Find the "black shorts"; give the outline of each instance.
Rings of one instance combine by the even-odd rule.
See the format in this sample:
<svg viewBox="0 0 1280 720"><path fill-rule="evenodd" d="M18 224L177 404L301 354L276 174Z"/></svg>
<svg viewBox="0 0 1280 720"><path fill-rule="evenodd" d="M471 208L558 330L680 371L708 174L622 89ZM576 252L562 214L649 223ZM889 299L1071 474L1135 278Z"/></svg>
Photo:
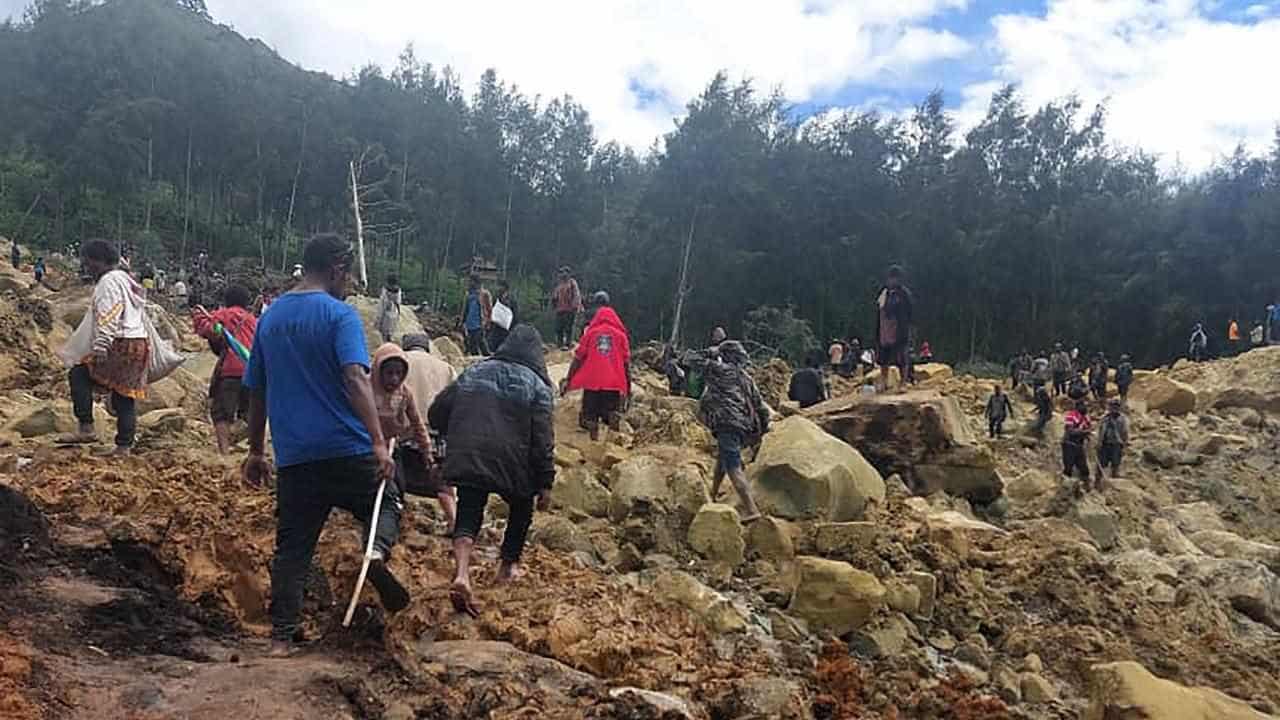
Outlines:
<svg viewBox="0 0 1280 720"><path fill-rule="evenodd" d="M249 391L241 385L241 378L233 377L221 377L214 382L210 390L210 416L213 423L233 422L237 419L247 419L249 400Z"/></svg>
<svg viewBox="0 0 1280 720"><path fill-rule="evenodd" d="M907 355L907 345L903 343L891 345L880 345L877 357L877 361L880 367L884 368L891 367L905 368L908 360Z"/></svg>
<svg viewBox="0 0 1280 720"><path fill-rule="evenodd" d="M621 393L617 391L598 391L586 390L583 395L581 421L585 423L593 421L611 421L613 415L621 409Z"/></svg>
<svg viewBox="0 0 1280 720"><path fill-rule="evenodd" d="M1118 468L1121 463L1123 455L1123 445L1119 444L1104 443L1099 446L1098 453L1100 465L1105 468L1110 467Z"/></svg>

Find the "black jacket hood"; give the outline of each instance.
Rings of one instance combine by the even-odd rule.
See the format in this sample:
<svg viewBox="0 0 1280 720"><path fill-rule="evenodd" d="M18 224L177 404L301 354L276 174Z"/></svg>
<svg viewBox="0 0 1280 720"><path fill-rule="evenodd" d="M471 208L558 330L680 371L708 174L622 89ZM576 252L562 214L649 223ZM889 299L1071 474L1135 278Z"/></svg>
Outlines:
<svg viewBox="0 0 1280 720"><path fill-rule="evenodd" d="M503 361L521 365L533 371L548 387L552 386L544 359L545 350L542 338L537 329L530 325L522 324L512 329L505 340L492 357L493 360Z"/></svg>

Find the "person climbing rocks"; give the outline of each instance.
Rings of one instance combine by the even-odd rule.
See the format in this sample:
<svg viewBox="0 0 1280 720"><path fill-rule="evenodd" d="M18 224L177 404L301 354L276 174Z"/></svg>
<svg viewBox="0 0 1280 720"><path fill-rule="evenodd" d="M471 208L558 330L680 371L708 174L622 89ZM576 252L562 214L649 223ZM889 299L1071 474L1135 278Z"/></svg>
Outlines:
<svg viewBox="0 0 1280 720"><path fill-rule="evenodd" d="M491 321L492 311L492 296L483 286L482 280L478 275L472 274L469 279L467 292L463 299L460 324L465 334L465 353L474 356L488 356L491 352L488 346L486 334Z"/></svg>
<svg viewBox="0 0 1280 720"><path fill-rule="evenodd" d="M825 379L822 372L822 357L820 352L814 352L808 359L807 366L793 373L789 385L788 398L798 403L801 408L808 408L828 399L829 393Z"/></svg>
<svg viewBox="0 0 1280 720"><path fill-rule="evenodd" d="M993 439L1001 438L1003 434L1003 425L1007 418L1013 414L1013 407L1009 397L1003 390L1000 384L996 384L991 395L987 401L985 414L988 421L989 437Z"/></svg>
<svg viewBox="0 0 1280 720"><path fill-rule="evenodd" d="M199 305L191 311L194 332L207 341L210 348L218 357L211 376L208 395L211 420L213 424L219 453L225 455L231 452L231 425L237 420L248 419L249 392L241 385L246 364L229 345L223 335L223 330L230 333L244 348L252 348L258 320L249 309L250 292L242 286L233 284L224 290L222 307L211 312Z"/></svg>
<svg viewBox="0 0 1280 720"><path fill-rule="evenodd" d="M686 390L687 376L686 372L679 362L677 353L673 345L669 343L664 343L662 358L662 371L668 382L668 391L671 396L683 396Z"/></svg>
<svg viewBox="0 0 1280 720"><path fill-rule="evenodd" d="M1063 475L1068 478L1073 478L1078 472L1086 488L1090 482L1090 471L1088 465L1086 447L1092 431L1092 423L1088 416L1086 403L1082 400L1076 402L1073 408L1064 417L1064 434L1062 442Z"/></svg>
<svg viewBox="0 0 1280 720"><path fill-rule="evenodd" d="M1054 350L1049 359L1053 385L1053 396L1060 396L1066 393L1068 381L1071 375L1072 363L1070 355L1065 349L1061 341L1054 344Z"/></svg>
<svg viewBox="0 0 1280 720"><path fill-rule="evenodd" d="M1042 437L1044 431L1053 415L1053 401L1048 390L1043 383L1033 382L1033 399L1037 412L1037 420L1033 427L1033 431L1038 437Z"/></svg>
<svg viewBox="0 0 1280 720"><path fill-rule="evenodd" d="M1108 410L1101 422L1098 454L1100 466L1098 481L1099 490L1102 478L1102 471L1109 467L1113 478L1118 478L1124 451L1129 441L1129 422L1123 411L1121 402L1117 399L1112 399L1108 404Z"/></svg>
<svg viewBox="0 0 1280 720"><path fill-rule="evenodd" d="M561 350L567 350L572 346L574 339L574 326L578 315L583 309L583 301L579 286L569 266L562 266L559 270L559 278L552 294L552 301L556 316L556 329L557 343Z"/></svg>
<svg viewBox="0 0 1280 720"><path fill-rule="evenodd" d="M95 281L92 298L79 327L58 355L70 366L69 382L73 408L78 424L76 432L56 438L58 444L91 444L97 442L93 416L94 391L104 390L110 393L110 408L116 418L117 428L114 447L108 454L127 455L134 444L136 428L136 401L146 397L148 366L151 351L146 328L144 289L126 272L118 267L119 253L114 245L103 239L91 239L82 244L82 266Z"/></svg>
<svg viewBox="0 0 1280 720"><path fill-rule="evenodd" d="M1067 394L1069 399L1074 403L1086 400L1089 395L1089 388L1082 371L1075 371L1069 384Z"/></svg>
<svg viewBox="0 0 1280 720"><path fill-rule="evenodd" d="M1128 393L1134 379L1134 369L1129 355L1122 354L1116 370L1115 380L1119 393L1120 398L1122 402L1127 402Z"/></svg>
<svg viewBox="0 0 1280 720"><path fill-rule="evenodd" d="M1098 352L1094 357L1090 365L1088 377L1089 388L1095 399L1100 401L1106 398L1109 373L1109 366L1104 354Z"/></svg>
<svg viewBox="0 0 1280 720"><path fill-rule="evenodd" d="M1208 341L1206 332L1204 331L1202 323L1196 323L1189 341L1189 358L1194 362L1201 362L1207 359L1207 349Z"/></svg>
<svg viewBox="0 0 1280 720"><path fill-rule="evenodd" d="M384 343L375 352L372 359L371 382L380 425L384 438L396 441L393 459L395 466L395 482L389 482L383 500L384 505L391 502L398 525L403 508L404 498L410 488L421 491L429 485L433 459L432 444L426 426L426 415L419 412L420 405L406 381L411 369L407 353L394 343Z"/></svg>
<svg viewBox="0 0 1280 720"><path fill-rule="evenodd" d="M1241 343L1242 338L1238 322L1233 316L1229 321L1227 329L1228 351L1231 356L1239 355L1243 350Z"/></svg>
<svg viewBox="0 0 1280 720"><path fill-rule="evenodd" d="M722 326L716 326L711 332L709 338L709 349L714 349L729 338L727 332Z"/></svg>
<svg viewBox="0 0 1280 720"><path fill-rule="evenodd" d="M498 292L496 300L491 311L491 321L488 333L488 345L491 351L496 351L505 340L511 328L520 323L517 301L507 279L503 278L498 283Z"/></svg>
<svg viewBox="0 0 1280 720"><path fill-rule="evenodd" d="M445 482L458 488L458 517L452 540L456 571L448 594L456 611L478 616L470 579L470 563L474 545L483 525L485 507L490 493L501 496L509 508L496 582L512 582L521 576L520 562L535 508L546 511L555 477L552 384L546 371L542 338L534 327L520 324L513 329L502 347L489 359L473 365L435 399L429 414L430 426L443 434L448 445L444 468Z"/></svg>
<svg viewBox="0 0 1280 720"><path fill-rule="evenodd" d="M428 429L431 440L430 453L423 452L416 440L410 438L398 443L397 450L404 448L418 452L402 453L396 458L398 465L404 465L407 479L405 491L412 494L435 497L440 504L446 521L447 533L451 538L456 520L456 491L444 482L442 462L445 455L444 442L439 434ZM419 418L427 418L435 398L457 379L457 373L449 363L431 354L431 340L425 333L404 335L401 342L409 366L404 386L413 394Z"/></svg>
<svg viewBox="0 0 1280 720"><path fill-rule="evenodd" d="M380 293L376 316L376 327L381 336L384 343L391 342L399 325L403 295L398 276L394 274L389 274Z"/></svg>
<svg viewBox="0 0 1280 720"><path fill-rule="evenodd" d="M740 342L728 340L719 344L719 357L705 366L706 390L700 402L699 416L717 440L718 453L711 494L713 501L717 499L722 481L728 475L741 501L744 521L751 521L761 516L751 494L742 459L742 448L757 446L769 429L770 411L753 380L745 370L750 359Z"/></svg>
<svg viewBox="0 0 1280 720"><path fill-rule="evenodd" d="M396 469L382 428L369 372L370 360L359 313L345 302L354 255L351 244L334 234L321 234L308 241L303 252L304 275L300 283L277 300L272 311L260 319L243 385L250 391L248 455L242 466L243 479L250 487L261 488L272 474L272 466L265 456L265 433L269 421L278 476L276 484L277 520L275 554L271 569L271 655L289 655L297 642L303 591L317 541L333 507L346 509L374 535L374 558L368 576L387 610L394 613L408 605L410 595L386 566L398 533L398 497L392 483L388 481L378 517L372 517L380 480L392 480Z"/></svg>
<svg viewBox="0 0 1280 720"><path fill-rule="evenodd" d="M584 390L579 425L589 432L592 440L598 440L601 421L617 433L626 401L631 395L630 344L628 331L610 304L608 292L598 290L591 298L589 310L591 317L579 341L564 384L566 390Z"/></svg>
<svg viewBox="0 0 1280 720"><path fill-rule="evenodd" d="M44 279L47 273L46 265L43 256L38 256L33 266L33 274L36 285L44 286Z"/></svg>
<svg viewBox="0 0 1280 720"><path fill-rule="evenodd" d="M21 251L16 240L11 243L11 249L10 256L12 265L14 269L19 269L21 262Z"/></svg>
<svg viewBox="0 0 1280 720"><path fill-rule="evenodd" d="M1022 384L1022 373L1021 364L1022 356L1018 354L1011 357L1007 365L1011 386L1015 390Z"/></svg>
<svg viewBox="0 0 1280 720"><path fill-rule="evenodd" d="M889 368L898 367L901 386L907 380L909 359L908 354L914 309L913 296L909 288L903 284L903 272L900 266L894 265L888 269L886 282L879 292L876 303L876 336L879 348L877 358L881 369L879 390L883 392L889 389Z"/></svg>

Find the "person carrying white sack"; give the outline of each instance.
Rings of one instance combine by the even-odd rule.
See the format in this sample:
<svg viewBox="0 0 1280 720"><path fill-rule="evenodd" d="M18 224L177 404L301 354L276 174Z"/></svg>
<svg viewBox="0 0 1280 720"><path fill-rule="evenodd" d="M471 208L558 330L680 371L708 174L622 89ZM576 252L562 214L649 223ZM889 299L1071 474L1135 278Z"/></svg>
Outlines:
<svg viewBox="0 0 1280 720"><path fill-rule="evenodd" d="M58 444L91 444L97 442L93 416L94 390L110 392L110 408L117 421L116 443L102 454L127 454L134 444L137 418L136 401L145 398L148 384L171 372L183 359L158 338L145 315L145 291L128 273L119 268L120 256L116 248L106 240L92 239L82 245L83 266L96 281L90 305L77 330L58 354L70 368L69 379L74 413L78 423L76 432L57 437Z"/></svg>

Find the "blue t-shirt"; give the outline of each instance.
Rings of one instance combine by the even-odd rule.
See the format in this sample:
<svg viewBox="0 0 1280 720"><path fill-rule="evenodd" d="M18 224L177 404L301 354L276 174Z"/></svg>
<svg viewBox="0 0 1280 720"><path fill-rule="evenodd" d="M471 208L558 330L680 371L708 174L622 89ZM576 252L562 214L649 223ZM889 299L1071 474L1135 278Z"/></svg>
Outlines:
<svg viewBox="0 0 1280 720"><path fill-rule="evenodd" d="M467 331L475 331L481 329L483 325L482 310L478 291L472 290L468 292L466 300L466 308L464 326Z"/></svg>
<svg viewBox="0 0 1280 720"><path fill-rule="evenodd" d="M284 467L328 459L371 454L373 444L365 426L353 411L344 382L344 366L354 364L369 368L370 360L360 317L354 309L324 292L285 293L272 304L271 312L263 315L258 323L249 364L242 382L249 389L264 390L277 467Z"/></svg>

